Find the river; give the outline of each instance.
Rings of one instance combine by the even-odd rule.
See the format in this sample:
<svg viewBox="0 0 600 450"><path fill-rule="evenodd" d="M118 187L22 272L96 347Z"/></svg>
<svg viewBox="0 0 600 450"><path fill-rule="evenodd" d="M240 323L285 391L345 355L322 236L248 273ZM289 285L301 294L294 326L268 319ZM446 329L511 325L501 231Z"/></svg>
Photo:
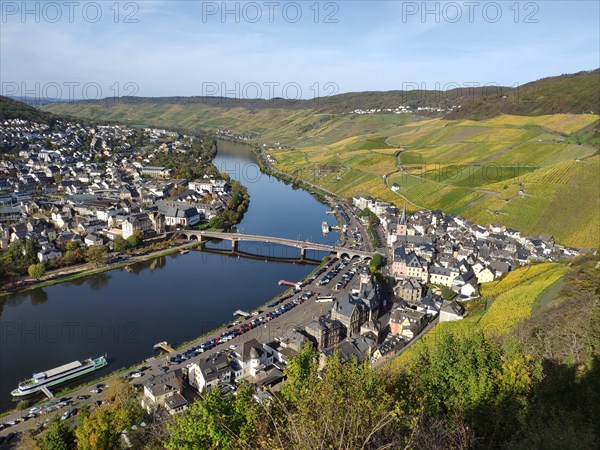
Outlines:
<svg viewBox="0 0 600 450"><path fill-rule="evenodd" d="M175 345L191 340L233 319L232 311L256 308L285 290L276 283L281 279L298 281L312 271L315 266L310 265L250 259L198 251L192 251L185 255L175 254L73 281L12 295L0 300L0 409L5 410L15 406L10 393L19 381L39 372L78 359L108 353L109 365L92 376L80 379L78 383L137 363L152 355L153 344L164 340ZM338 235L334 232L324 237L321 232L321 222L325 220L334 225L335 219L324 214L329 209L304 190L296 189L260 172L253 155L247 146L221 140L215 163L221 172L226 172L248 186L251 204L238 227L240 232L275 236L331 244L337 241ZM298 250L266 244L240 243L240 250L264 255L294 257ZM308 258L320 258L324 254L308 253Z"/></svg>

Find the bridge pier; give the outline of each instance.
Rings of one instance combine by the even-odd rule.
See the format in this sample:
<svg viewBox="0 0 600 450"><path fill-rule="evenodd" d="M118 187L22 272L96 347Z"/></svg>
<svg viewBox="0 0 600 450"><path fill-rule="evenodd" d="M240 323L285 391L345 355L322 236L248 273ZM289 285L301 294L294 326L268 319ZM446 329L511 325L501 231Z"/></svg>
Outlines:
<svg viewBox="0 0 600 450"><path fill-rule="evenodd" d="M232 239L231 242L231 248L232 252L237 252L238 248L238 240Z"/></svg>
<svg viewBox="0 0 600 450"><path fill-rule="evenodd" d="M306 257L306 248L302 247L300 249L300 260L304 260Z"/></svg>

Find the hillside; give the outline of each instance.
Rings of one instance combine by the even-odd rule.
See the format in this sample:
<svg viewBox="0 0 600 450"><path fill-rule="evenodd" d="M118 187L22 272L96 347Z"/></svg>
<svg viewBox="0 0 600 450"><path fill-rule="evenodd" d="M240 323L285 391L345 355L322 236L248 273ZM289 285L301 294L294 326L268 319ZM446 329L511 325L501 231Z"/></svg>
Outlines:
<svg viewBox="0 0 600 450"><path fill-rule="evenodd" d="M474 88L468 87L457 88L444 91L415 89L411 90L371 91L346 93L305 100L296 100L279 98L265 99L253 99L199 96L183 97L126 97L74 102L69 106L60 103L45 105L48 110L68 110L72 108L80 109L84 115L89 114L88 110L96 106L106 110L117 110L121 108L140 107L144 109L146 105L176 106L190 111L201 110L201 107L255 111L269 109L289 111L309 111L313 114L344 114L358 109L367 110L372 109L395 108L401 105L410 106L414 109L420 107L434 107L447 108L461 105L458 109L444 114L447 119L486 119L501 114L524 115L531 116L549 114L597 114L600 88L600 68L596 70L545 78L516 87L491 86Z"/></svg>
<svg viewBox="0 0 600 450"><path fill-rule="evenodd" d="M257 111L265 109L274 109L291 111L298 110L309 110L315 113L345 114L358 109L365 110L383 108L394 108L400 105L408 105L414 108L421 106L438 107L448 107L470 101L490 93L490 88L457 88L445 91L413 89L409 90L375 91L354 92L324 96L312 99L288 99L280 98L264 99L258 98L254 99L214 96L164 97L127 97L71 102L72 105L85 109L90 106L100 106L111 109L121 106L133 105L143 107L148 104L159 105L200 105L215 108L222 108L227 109L240 108L252 111ZM48 109L61 108L66 104L57 102L43 106ZM511 89L506 87L493 87L494 92L498 89L502 91Z"/></svg>
<svg viewBox="0 0 600 450"><path fill-rule="evenodd" d="M485 121L455 121L432 119L391 126L378 132L361 134L338 140L327 145L311 145L294 149L273 149L268 152L277 159L274 167L294 177L313 183L345 197L357 194L368 194L391 202L400 207L406 203L410 209L441 209L447 212L460 214L478 223L486 224L499 222L529 234L552 233L560 243L578 247L596 247L600 241L600 183L596 176L600 168L596 145L576 144L573 135L599 121L596 115L550 115L537 117L501 116Z"/></svg>
<svg viewBox="0 0 600 450"><path fill-rule="evenodd" d="M545 78L508 90L493 90L487 95L480 96L467 103L462 104L461 108L449 113L445 118L452 119L472 119L477 120L490 118L502 114L533 116L549 114L598 114L600 102L600 69Z"/></svg>
<svg viewBox="0 0 600 450"><path fill-rule="evenodd" d="M0 120L13 119L17 118L27 120L41 122L47 122L53 118L54 118L54 114L37 109L22 102L14 100L4 96L0 96Z"/></svg>

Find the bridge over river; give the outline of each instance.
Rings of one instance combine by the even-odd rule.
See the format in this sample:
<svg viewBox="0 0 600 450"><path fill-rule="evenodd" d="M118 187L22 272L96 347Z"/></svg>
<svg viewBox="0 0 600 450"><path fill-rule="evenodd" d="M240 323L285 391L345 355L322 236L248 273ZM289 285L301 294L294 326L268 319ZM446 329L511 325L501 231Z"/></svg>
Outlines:
<svg viewBox="0 0 600 450"><path fill-rule="evenodd" d="M364 251L342 247L297 240L269 236L253 235L238 233L234 233L207 231L183 230L177 233L184 236L189 240L196 240L203 243L210 239L214 239L227 240L231 241L231 248L233 252L237 251L239 242L244 241L277 244L297 248L300 250L300 255L301 259L305 258L307 250L321 251L333 253L339 258L345 255L351 258L356 257L363 259L371 259L372 253Z"/></svg>

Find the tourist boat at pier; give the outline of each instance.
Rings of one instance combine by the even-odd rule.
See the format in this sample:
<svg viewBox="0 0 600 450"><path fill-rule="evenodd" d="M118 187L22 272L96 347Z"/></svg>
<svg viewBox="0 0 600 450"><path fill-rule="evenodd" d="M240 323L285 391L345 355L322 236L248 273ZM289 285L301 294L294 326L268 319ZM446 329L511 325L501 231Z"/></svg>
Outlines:
<svg viewBox="0 0 600 450"><path fill-rule="evenodd" d="M81 361L78 360L46 371L33 374L32 378L19 383L18 388L13 390L11 394L16 397L32 394L44 389L84 375L99 369L107 365L106 355L95 358L91 358Z"/></svg>

